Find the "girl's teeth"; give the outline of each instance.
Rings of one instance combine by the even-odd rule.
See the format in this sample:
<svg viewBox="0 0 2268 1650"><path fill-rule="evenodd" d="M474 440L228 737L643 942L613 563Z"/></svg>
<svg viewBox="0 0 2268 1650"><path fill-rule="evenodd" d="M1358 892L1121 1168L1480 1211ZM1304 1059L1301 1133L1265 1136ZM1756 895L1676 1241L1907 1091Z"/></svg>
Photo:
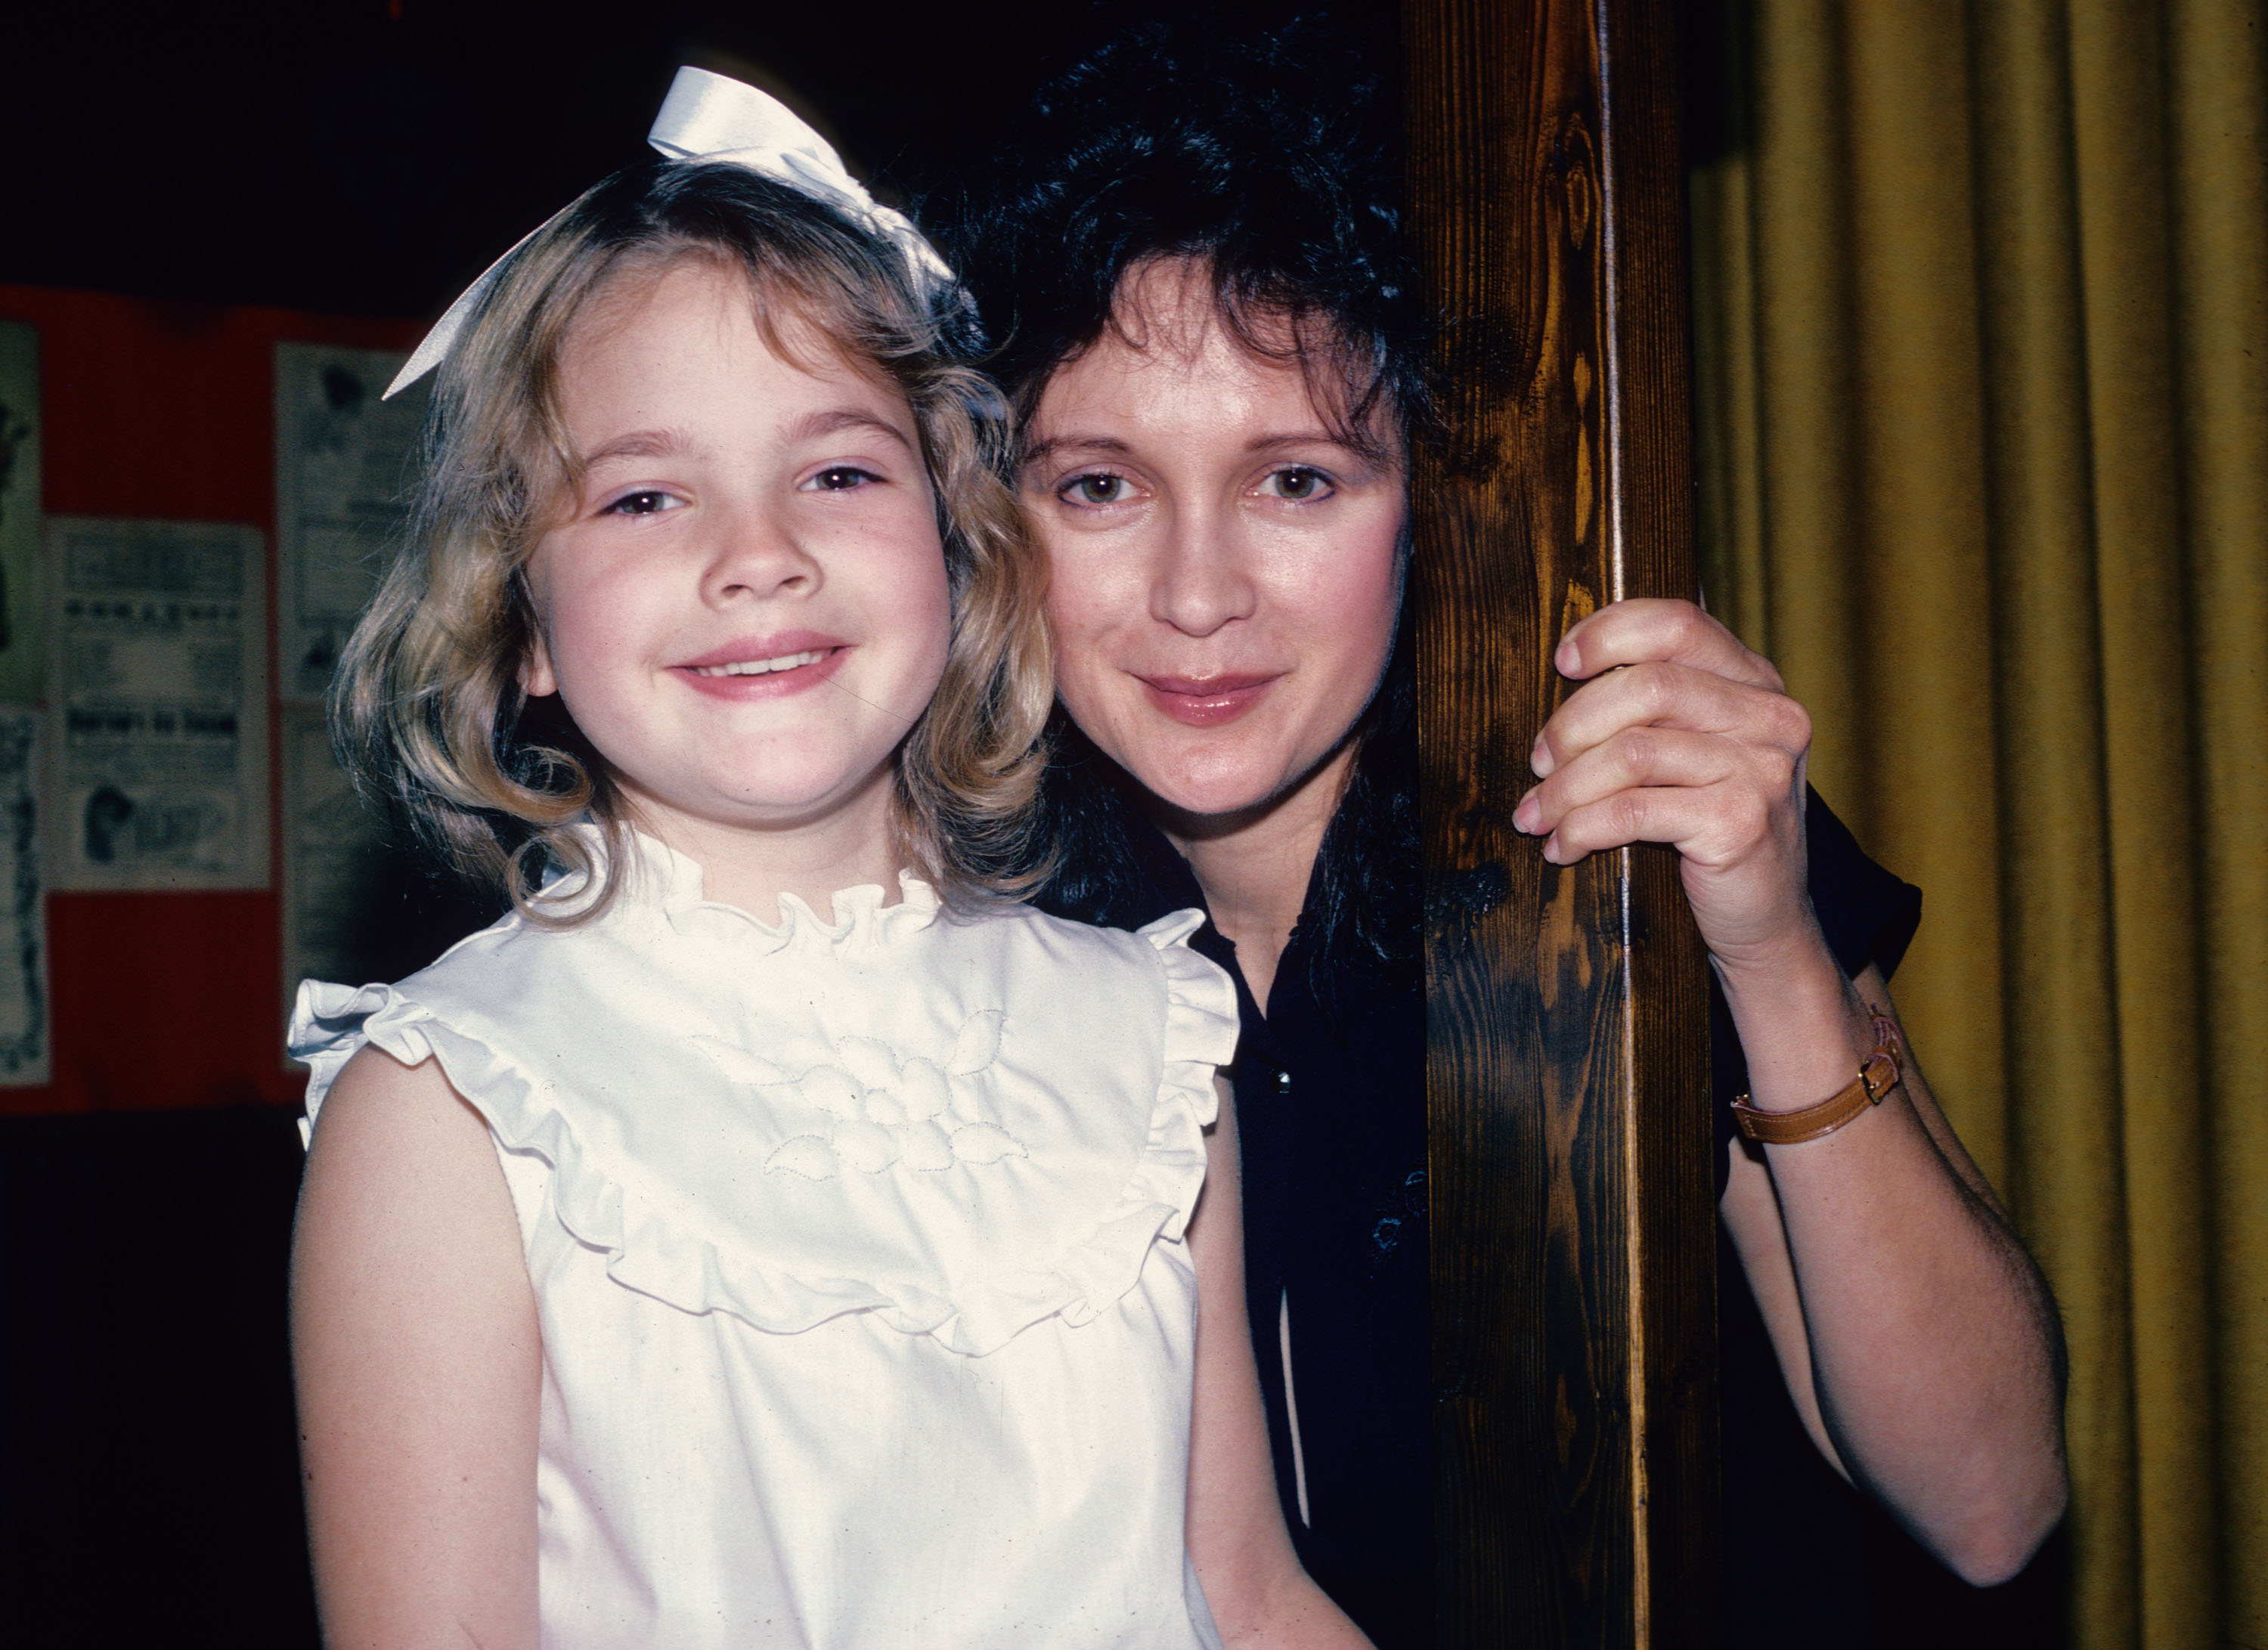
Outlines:
<svg viewBox="0 0 2268 1650"><path fill-rule="evenodd" d="M696 674L709 677L723 677L769 674L799 667L818 662L825 657L825 650L816 650L760 660L739 661L715 667L696 667Z"/></svg>

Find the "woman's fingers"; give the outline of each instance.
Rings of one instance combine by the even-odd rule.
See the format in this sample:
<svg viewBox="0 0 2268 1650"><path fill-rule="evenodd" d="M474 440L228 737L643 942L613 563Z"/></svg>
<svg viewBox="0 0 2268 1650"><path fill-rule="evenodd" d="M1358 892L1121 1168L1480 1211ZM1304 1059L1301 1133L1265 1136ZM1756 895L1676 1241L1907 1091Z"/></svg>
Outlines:
<svg viewBox="0 0 2268 1650"><path fill-rule="evenodd" d="M1702 786L1675 785L1626 788L1563 813L1555 822L1543 846L1544 858L1559 866L1572 866L1587 855L1638 843L1657 843L1675 846L1689 866L1718 869L1747 858L1772 831L1769 807L1754 790L1730 781Z"/></svg>
<svg viewBox="0 0 2268 1650"><path fill-rule="evenodd" d="M1715 784L1736 775L1742 761L1739 748L1717 734L1654 726L1625 728L1604 742L1589 747L1530 790L1514 808L1514 826L1528 835L1548 836L1570 812L1601 802L1620 791L1651 786L1698 787Z"/></svg>
<svg viewBox="0 0 2268 1650"><path fill-rule="evenodd" d="M1712 733L1742 743L1799 755L1808 748L1811 733L1810 718L1799 703L1774 689L1733 680L1716 673L1674 662L1651 661L1632 665L1581 686L1554 714L1535 740L1530 765L1540 777L1547 777L1630 728L1651 726Z"/></svg>
<svg viewBox="0 0 2268 1650"><path fill-rule="evenodd" d="M1730 966L1783 954L1787 939L1813 923L1804 889L1803 819L1800 773L1777 792L1738 757L1723 763L1722 742L1700 735L1669 736L1646 765L1655 774L1701 776L1726 766L1728 776L1712 783L1623 785L1559 810L1547 821L1534 793L1514 814L1533 834L1543 835L1543 857L1557 866L1570 866L1592 854L1642 843L1668 844L1680 855L1681 880L1705 943L1713 956Z"/></svg>
<svg viewBox="0 0 2268 1650"><path fill-rule="evenodd" d="M1609 605L1571 627L1554 655L1554 665L1564 676L1589 679L1616 667L1658 661L1675 663L1778 694L1786 685L1770 661L1744 646L1730 631L1693 603L1675 600L1634 598Z"/></svg>
<svg viewBox="0 0 2268 1650"><path fill-rule="evenodd" d="M1780 954L1790 934L1812 923L1804 893L1803 776L1812 724L1802 706L1786 695L1778 672L1691 603L1631 600L1602 610L1570 630L1554 662L1565 675L1585 679L1538 734L1530 763L1542 782L1516 805L1513 821L1521 830L1544 837L1543 858L1568 866L1594 853L1638 843L1668 843L1681 855L1681 880L1705 944L1719 961Z"/></svg>
<svg viewBox="0 0 2268 1650"><path fill-rule="evenodd" d="M1631 600L1602 609L1570 630L1554 662L1565 676L1584 679L1538 734L1530 763L1542 782L1514 808L1515 827L1544 838L1543 857L1565 866L1594 853L1640 842L1669 844L1681 854L1681 880L1705 942L1719 960L1778 955L1791 932L1811 923L1803 887L1803 774L1812 724L1771 665L1690 602Z"/></svg>
<svg viewBox="0 0 2268 1650"><path fill-rule="evenodd" d="M1775 747L1753 748L1717 734L1653 726L1626 728L1607 741L1589 748L1529 792L1514 808L1513 824L1527 834L1557 837L1557 847L1567 848L1579 839L1593 843L1581 851L1640 840L1671 842L1705 863L1720 861L1741 853L1755 834L1768 828L1772 806L1793 807L1798 757ZM1617 816L1596 811L1619 796L1672 789L1702 792L1707 797L1706 816L1681 817L1690 829L1681 837L1645 835L1633 817L1629 833L1604 844L1591 840L1605 821ZM1571 836L1566 825L1578 814L1588 816L1583 832ZM1548 851L1546 856L1570 864L1572 860Z"/></svg>

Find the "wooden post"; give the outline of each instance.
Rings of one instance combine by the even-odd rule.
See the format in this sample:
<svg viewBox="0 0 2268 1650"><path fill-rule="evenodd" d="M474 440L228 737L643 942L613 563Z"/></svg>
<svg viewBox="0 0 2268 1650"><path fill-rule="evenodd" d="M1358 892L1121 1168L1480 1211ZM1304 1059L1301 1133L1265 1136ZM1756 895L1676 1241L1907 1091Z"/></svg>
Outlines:
<svg viewBox="0 0 2268 1650"><path fill-rule="evenodd" d="M1447 442L1418 460L1413 599L1418 603L1425 824L1439 1598L1443 1646L1687 1646L1716 1636L1715 1217L1708 1092L1705 967L1668 849L1624 850L1562 873L1510 826L1535 733L1566 691L1549 659L1563 630L1601 604L1630 595L1695 593L1683 192L1669 18L1665 0L1404 0L1412 230L1445 315Z"/></svg>

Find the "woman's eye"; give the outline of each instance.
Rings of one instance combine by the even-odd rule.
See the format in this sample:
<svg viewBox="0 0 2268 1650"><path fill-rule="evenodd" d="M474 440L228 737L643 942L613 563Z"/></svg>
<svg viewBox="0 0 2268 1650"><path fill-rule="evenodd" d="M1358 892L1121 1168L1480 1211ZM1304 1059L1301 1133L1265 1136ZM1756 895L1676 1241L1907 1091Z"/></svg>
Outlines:
<svg viewBox="0 0 2268 1650"><path fill-rule="evenodd" d="M1131 489L1126 477L1108 472L1099 472L1076 476L1059 490L1061 495L1073 504L1101 506L1124 502Z"/></svg>
<svg viewBox="0 0 2268 1650"><path fill-rule="evenodd" d="M646 516L677 507L683 502L659 490L644 490L622 496L605 506L602 512L630 516Z"/></svg>
<svg viewBox="0 0 2268 1650"><path fill-rule="evenodd" d="M1319 470L1304 467L1290 467L1271 472L1263 483L1263 490L1273 496L1294 501L1310 501L1329 496L1332 490L1329 477Z"/></svg>
<svg viewBox="0 0 2268 1650"><path fill-rule="evenodd" d="M832 491L853 490L880 479L872 473L853 466L832 466L816 474L806 485L810 490Z"/></svg>

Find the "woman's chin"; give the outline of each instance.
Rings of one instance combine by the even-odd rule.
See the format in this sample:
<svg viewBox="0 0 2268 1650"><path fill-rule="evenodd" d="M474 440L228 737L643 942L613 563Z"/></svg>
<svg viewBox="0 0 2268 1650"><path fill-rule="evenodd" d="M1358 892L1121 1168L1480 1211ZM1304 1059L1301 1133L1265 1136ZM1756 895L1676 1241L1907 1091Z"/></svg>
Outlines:
<svg viewBox="0 0 2268 1650"><path fill-rule="evenodd" d="M1226 824L1262 812L1273 797L1267 792L1248 793L1240 792L1217 794L1204 793L1170 795L1152 792L1171 815L1194 822L1201 821Z"/></svg>
<svg viewBox="0 0 2268 1650"><path fill-rule="evenodd" d="M1135 771L1134 775L1156 801L1174 815L1226 823L1263 811L1292 788L1280 769L1257 774L1248 770L1194 774L1187 773L1151 775Z"/></svg>
<svg viewBox="0 0 2268 1650"><path fill-rule="evenodd" d="M1197 830L1200 821L1218 833L1258 821L1286 803L1313 792L1335 803L1345 740L1316 753L1279 747L1234 753L1239 759L1180 763L1167 770L1120 762L1150 794L1152 807L1165 810L1168 830ZM1230 752L1208 753L1226 758Z"/></svg>

